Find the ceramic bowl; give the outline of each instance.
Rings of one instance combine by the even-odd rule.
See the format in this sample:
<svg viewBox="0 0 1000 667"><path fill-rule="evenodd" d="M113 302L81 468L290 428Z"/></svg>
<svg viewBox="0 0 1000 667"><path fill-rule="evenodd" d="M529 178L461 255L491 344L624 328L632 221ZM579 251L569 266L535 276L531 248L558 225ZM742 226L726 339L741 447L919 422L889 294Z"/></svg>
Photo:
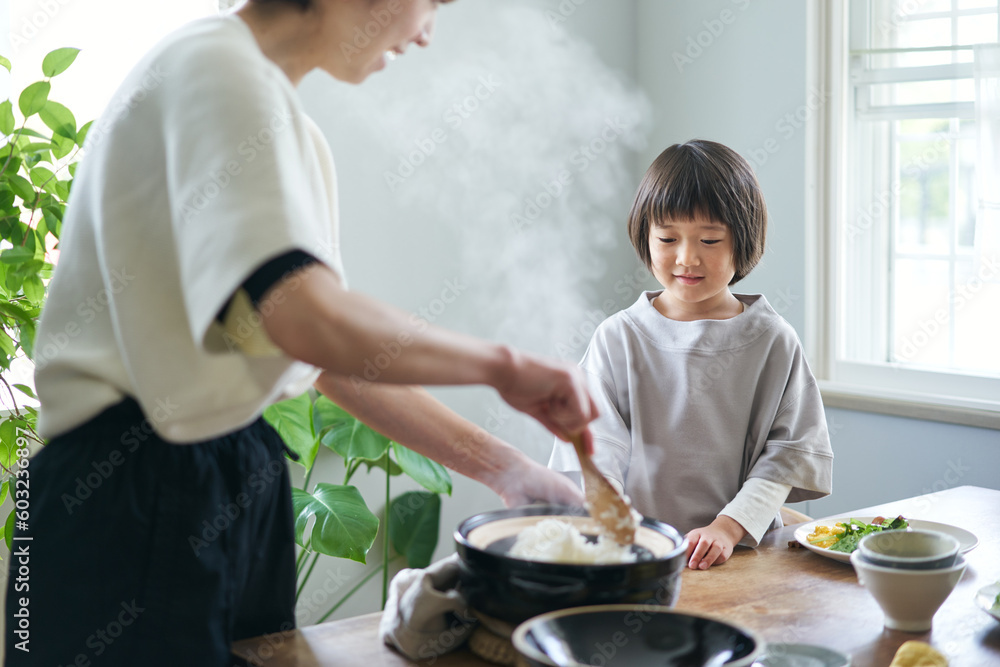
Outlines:
<svg viewBox="0 0 1000 667"><path fill-rule="evenodd" d="M885 614L885 626L890 629L913 632L924 632L931 628L933 616L961 579L967 564L964 556L959 556L953 566L935 569L904 569L878 566L864 560L859 551L855 551L850 558L860 582L875 599Z"/></svg>
<svg viewBox="0 0 1000 667"><path fill-rule="evenodd" d="M899 531L895 530L870 534L860 540L857 549L862 559L871 564L886 567L904 569L937 569L953 566L958 556L960 545L956 538L945 533L929 530Z"/></svg>
<svg viewBox="0 0 1000 667"><path fill-rule="evenodd" d="M714 617L677 611L654 605L598 605L561 610L539 615L519 625L512 636L513 645L526 664L532 667L575 667L595 665L610 667L639 667L649 665L660 667L745 667L751 665L763 650L763 641L751 632Z"/></svg>
<svg viewBox="0 0 1000 667"><path fill-rule="evenodd" d="M477 612L514 624L546 612L570 607L621 603L638 604L655 603L672 608L679 596L681 575L686 565L687 540L669 524L646 518L640 523L632 549L638 560L627 563L591 565L533 561L510 556L508 551L521 531L545 519L556 518L572 523L583 535L596 536L600 530L584 509L549 505L530 505L479 514L462 522L455 533L456 549L460 557L460 575L463 591L470 604Z"/></svg>
<svg viewBox="0 0 1000 667"><path fill-rule="evenodd" d="M753 667L851 667L851 661L849 656L837 651L822 646L798 643L776 643L768 642L763 655L756 660Z"/></svg>

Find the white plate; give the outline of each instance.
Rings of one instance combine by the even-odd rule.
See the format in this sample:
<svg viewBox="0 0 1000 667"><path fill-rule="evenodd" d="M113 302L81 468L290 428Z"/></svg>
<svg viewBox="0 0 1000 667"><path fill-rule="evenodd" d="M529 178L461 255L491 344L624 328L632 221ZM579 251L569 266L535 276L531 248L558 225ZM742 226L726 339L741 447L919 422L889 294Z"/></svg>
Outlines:
<svg viewBox="0 0 1000 667"><path fill-rule="evenodd" d="M997 596L1000 591L1000 582L985 586L979 590L976 596L976 603L979 607L999 621L1000 621L1000 605L996 605Z"/></svg>
<svg viewBox="0 0 1000 667"><path fill-rule="evenodd" d="M800 665L811 667L849 667L851 662L848 656L833 650L816 645L787 643L767 643L764 654L753 663L753 667L796 667Z"/></svg>
<svg viewBox="0 0 1000 667"><path fill-rule="evenodd" d="M850 561L850 554L831 550L810 544L807 536L814 531L817 526L832 526L838 523L845 523L853 519L869 524L876 516L850 516L840 518L824 519L805 524L795 530L794 537L799 544L813 552L838 561L846 563ZM910 528L939 531L953 536L959 541L961 553L966 553L978 545L978 538L972 533L964 529L952 525L930 521L907 518ZM895 517L885 517L890 519Z"/></svg>

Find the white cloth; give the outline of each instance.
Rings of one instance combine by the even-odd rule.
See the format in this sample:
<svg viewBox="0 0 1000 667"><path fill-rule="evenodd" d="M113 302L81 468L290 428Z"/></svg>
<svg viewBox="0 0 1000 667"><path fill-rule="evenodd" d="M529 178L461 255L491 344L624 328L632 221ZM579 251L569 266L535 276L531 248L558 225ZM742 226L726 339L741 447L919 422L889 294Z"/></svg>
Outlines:
<svg viewBox="0 0 1000 667"><path fill-rule="evenodd" d="M790 487L787 500L793 503L828 495L832 487L832 453L821 398L794 330L758 295L736 295L746 305L743 313L727 320L672 321L659 313L651 302L660 292L646 292L629 308L610 317L599 326L581 362L601 415L592 425L595 442L595 464L622 487L639 513L668 522L683 533L710 524L737 496L749 478L758 478ZM753 485L735 505L745 513L753 544L760 538L759 526L780 527L779 504L757 497ZM579 464L571 446L556 440L549 466L562 472L579 472Z"/></svg>
<svg viewBox="0 0 1000 667"><path fill-rule="evenodd" d="M477 625L477 620L458 589L460 561L457 553L432 564L427 569L405 569L396 574L390 584L386 604L380 621L379 634L384 643L394 647L412 660L425 660L448 652L462 645Z"/></svg>
<svg viewBox="0 0 1000 667"><path fill-rule="evenodd" d="M750 477L745 481L733 500L726 505L719 513L737 521L748 533L739 543L747 546L756 547L767 530L781 525L780 510L791 490L791 485L775 482L759 477Z"/></svg>
<svg viewBox="0 0 1000 667"><path fill-rule="evenodd" d="M152 426L168 441L184 443L215 437L253 422L267 405L283 397L286 386L298 392L318 371L283 355L255 358L242 354L225 336L215 317L245 279L268 260L295 248L310 253L343 276L338 240L335 173L331 153L318 127L305 115L290 80L260 50L248 26L235 15L195 21L164 39L132 70L88 136L63 229L58 262L36 340L36 388L41 401L39 431L48 439L79 425L129 394L138 401Z"/></svg>

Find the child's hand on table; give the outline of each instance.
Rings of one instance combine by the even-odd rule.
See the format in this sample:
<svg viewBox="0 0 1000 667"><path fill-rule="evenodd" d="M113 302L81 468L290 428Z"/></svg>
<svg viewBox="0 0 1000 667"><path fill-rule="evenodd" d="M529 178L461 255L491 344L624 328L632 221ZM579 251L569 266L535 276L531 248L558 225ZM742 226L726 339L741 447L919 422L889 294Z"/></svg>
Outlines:
<svg viewBox="0 0 1000 667"><path fill-rule="evenodd" d="M688 565L691 569L707 569L713 565L723 563L732 555L734 547L746 534L746 530L735 520L725 515L719 515L709 526L693 529L686 536L689 542L687 556L689 560Z"/></svg>

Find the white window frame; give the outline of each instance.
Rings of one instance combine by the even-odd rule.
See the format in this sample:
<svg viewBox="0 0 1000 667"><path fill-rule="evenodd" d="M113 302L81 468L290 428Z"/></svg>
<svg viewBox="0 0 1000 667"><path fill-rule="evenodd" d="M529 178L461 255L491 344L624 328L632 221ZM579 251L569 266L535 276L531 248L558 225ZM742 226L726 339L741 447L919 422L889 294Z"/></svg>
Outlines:
<svg viewBox="0 0 1000 667"><path fill-rule="evenodd" d="M808 3L807 38L807 88L828 91L830 100L807 122L806 173L806 243L807 267L806 345L827 406L996 429L1000 429L1000 378L922 370L897 364L848 362L838 357L837 324L842 316L838 282L840 221L848 214L845 204L848 181L846 177L847 124L851 117L852 90L848 70L848 1L820 0ZM864 311L868 320L887 317L873 298L872 302L852 304L854 311ZM884 262L884 253L872 252L872 263Z"/></svg>

